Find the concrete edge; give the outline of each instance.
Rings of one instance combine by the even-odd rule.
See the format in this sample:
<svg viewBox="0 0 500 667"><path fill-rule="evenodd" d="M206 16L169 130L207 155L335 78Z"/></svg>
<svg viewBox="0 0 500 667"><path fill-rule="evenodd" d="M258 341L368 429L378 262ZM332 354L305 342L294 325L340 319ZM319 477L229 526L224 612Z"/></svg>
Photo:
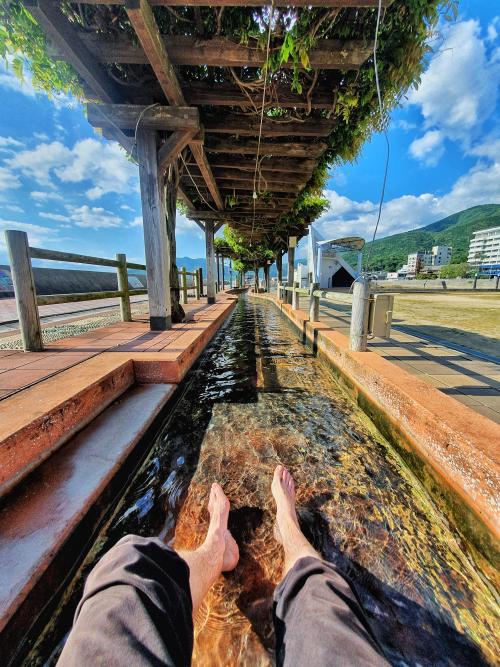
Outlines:
<svg viewBox="0 0 500 667"><path fill-rule="evenodd" d="M412 375L373 352L358 353L350 351L347 337L322 323L310 323L307 313L299 310L293 311L290 305L279 303L274 296L251 294L252 298L269 301L283 313L319 355L329 364L355 397L358 403L388 440L394 445L437 502L453 520L456 527L488 562L498 569L500 564L498 502L498 489L500 485L500 466L498 462L498 444L500 440L500 426Z"/></svg>

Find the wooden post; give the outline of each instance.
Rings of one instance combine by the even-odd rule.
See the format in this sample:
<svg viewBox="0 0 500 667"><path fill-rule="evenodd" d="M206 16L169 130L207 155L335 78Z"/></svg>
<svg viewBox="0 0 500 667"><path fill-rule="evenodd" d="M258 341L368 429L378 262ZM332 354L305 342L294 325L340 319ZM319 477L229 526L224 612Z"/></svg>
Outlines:
<svg viewBox="0 0 500 667"><path fill-rule="evenodd" d="M298 310L299 308L299 294L297 290L299 287L299 283L294 281L293 286L293 291L291 292L292 296L292 309L294 310Z"/></svg>
<svg viewBox="0 0 500 667"><path fill-rule="evenodd" d="M195 296L196 300L199 300L201 296L200 277L200 269L196 269L194 278L195 284Z"/></svg>
<svg viewBox="0 0 500 667"><path fill-rule="evenodd" d="M281 252L282 251L279 251L276 257L277 274L278 278L278 283L282 283L283 281L282 268L282 262L283 256Z"/></svg>
<svg viewBox="0 0 500 667"><path fill-rule="evenodd" d="M182 267L181 270L181 278L182 300L183 304L187 304L188 302L187 278L186 271L186 267Z"/></svg>
<svg viewBox="0 0 500 667"><path fill-rule="evenodd" d="M368 319L370 291L370 280L361 275L354 283L353 288L353 293L351 317L350 332L350 349L353 351L367 351L367 345Z"/></svg>
<svg viewBox="0 0 500 667"><path fill-rule="evenodd" d="M232 263L232 259L230 259L229 268L229 288L232 289L233 287L233 278Z"/></svg>
<svg viewBox="0 0 500 667"><path fill-rule="evenodd" d="M43 350L42 334L38 309L27 234L21 231L13 230L6 230L5 235L11 272L23 346L24 351L34 352Z"/></svg>
<svg viewBox="0 0 500 667"><path fill-rule="evenodd" d="M309 316L309 320L312 322L319 322L319 314L320 298L317 296L313 296L314 291L319 290L319 282L311 282L310 293Z"/></svg>
<svg viewBox="0 0 500 667"><path fill-rule="evenodd" d="M204 295L203 273L202 267L199 267L197 271L198 271L198 276L199 294L199 298L203 297Z"/></svg>
<svg viewBox="0 0 500 667"><path fill-rule="evenodd" d="M220 265L219 261L220 257L218 253L216 253L216 260L217 272L216 291L219 292L220 290Z"/></svg>
<svg viewBox="0 0 500 667"><path fill-rule="evenodd" d="M221 255L222 273L222 291L226 290L225 289L225 270L224 255Z"/></svg>
<svg viewBox="0 0 500 667"><path fill-rule="evenodd" d="M121 321L128 322L132 321L129 289L128 282L128 273L127 268L126 255L118 252L115 257L116 261L120 263L117 269L117 280L118 290L124 293L120 298Z"/></svg>
<svg viewBox="0 0 500 667"><path fill-rule="evenodd" d="M143 222L147 275L150 321L151 330L165 330L171 328L170 261L170 253L165 222L164 199L159 190L163 187L157 165L157 132L139 127L137 133L137 143Z"/></svg>
<svg viewBox="0 0 500 667"><path fill-rule="evenodd" d="M214 264L215 260L214 249L214 222L206 220L205 225L206 254L207 286L207 303L211 304L215 303L216 297L215 274L215 268Z"/></svg>
<svg viewBox="0 0 500 667"><path fill-rule="evenodd" d="M288 273L287 286L294 286L294 273L295 251L295 247L288 247ZM288 303L292 303L292 292L286 292L287 297L288 298L284 300Z"/></svg>

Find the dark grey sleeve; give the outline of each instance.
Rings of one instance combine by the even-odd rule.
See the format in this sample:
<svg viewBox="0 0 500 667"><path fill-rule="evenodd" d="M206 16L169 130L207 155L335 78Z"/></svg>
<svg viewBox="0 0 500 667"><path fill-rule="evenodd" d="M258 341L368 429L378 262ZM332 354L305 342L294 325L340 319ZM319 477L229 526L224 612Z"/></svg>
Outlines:
<svg viewBox="0 0 500 667"><path fill-rule="evenodd" d="M177 667L190 666L193 644L192 600L189 585L189 569L184 560L157 538L146 538L130 535L120 540L97 564L87 578L82 599L77 608L73 626L58 663L60 667L94 665L118 666L157 665Z"/></svg>
<svg viewBox="0 0 500 667"><path fill-rule="evenodd" d="M299 559L276 589L274 597L274 620L276 636L276 657L278 667L327 667L332 666L367 667L388 666L387 662L371 630L361 606L347 579L331 564L312 557Z"/></svg>

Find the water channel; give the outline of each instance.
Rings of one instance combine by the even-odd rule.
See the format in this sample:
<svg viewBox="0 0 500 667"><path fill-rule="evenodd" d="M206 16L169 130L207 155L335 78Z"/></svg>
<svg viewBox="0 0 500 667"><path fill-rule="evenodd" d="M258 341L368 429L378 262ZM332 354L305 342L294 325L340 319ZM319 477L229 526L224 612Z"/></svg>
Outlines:
<svg viewBox="0 0 500 667"><path fill-rule="evenodd" d="M302 526L317 548L352 577L376 632L393 665L468 665L494 664L499 653L494 631L498 626L498 606L493 589L477 571L459 535L455 534L416 478L335 379L335 375L302 345L297 335L270 304L258 304L245 297L240 299L231 320L226 324L182 386L177 405L164 424L147 459L121 501L106 531L101 535L85 572L96 557L123 535L132 532L145 535L164 533L178 548L195 547L203 540L207 524L206 500L211 481L219 480L232 503L230 526L240 546L241 559L236 571L222 578L211 591L196 619L194 666L259 666L273 665L272 592L281 575L282 551L273 538L273 503L270 492L271 475L278 461L290 468L296 480Z"/></svg>

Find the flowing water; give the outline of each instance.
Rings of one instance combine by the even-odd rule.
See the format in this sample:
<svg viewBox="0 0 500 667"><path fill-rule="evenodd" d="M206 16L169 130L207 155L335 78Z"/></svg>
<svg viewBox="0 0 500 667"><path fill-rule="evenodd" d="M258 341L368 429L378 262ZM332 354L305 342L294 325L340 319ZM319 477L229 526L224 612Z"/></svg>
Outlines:
<svg viewBox="0 0 500 667"><path fill-rule="evenodd" d="M498 607L493 590L477 571L464 545L411 472L337 382L332 372L307 350L273 307L241 298L232 317L183 386L180 399L153 446L151 453L124 497L100 545L108 546L128 532L150 535L165 532L179 548L197 547L205 535L208 519L206 504L211 481L219 480L233 505L229 524L240 546L241 560L234 573L223 576L209 594L196 619L194 666L239 665L255 667L273 664L272 593L281 576L282 552L273 537L274 506L270 492L271 474L279 461L291 470L297 483L297 496L302 528L327 559L338 564L353 580L375 630L393 665L466 665L495 664L499 653L494 631L498 628Z"/></svg>

